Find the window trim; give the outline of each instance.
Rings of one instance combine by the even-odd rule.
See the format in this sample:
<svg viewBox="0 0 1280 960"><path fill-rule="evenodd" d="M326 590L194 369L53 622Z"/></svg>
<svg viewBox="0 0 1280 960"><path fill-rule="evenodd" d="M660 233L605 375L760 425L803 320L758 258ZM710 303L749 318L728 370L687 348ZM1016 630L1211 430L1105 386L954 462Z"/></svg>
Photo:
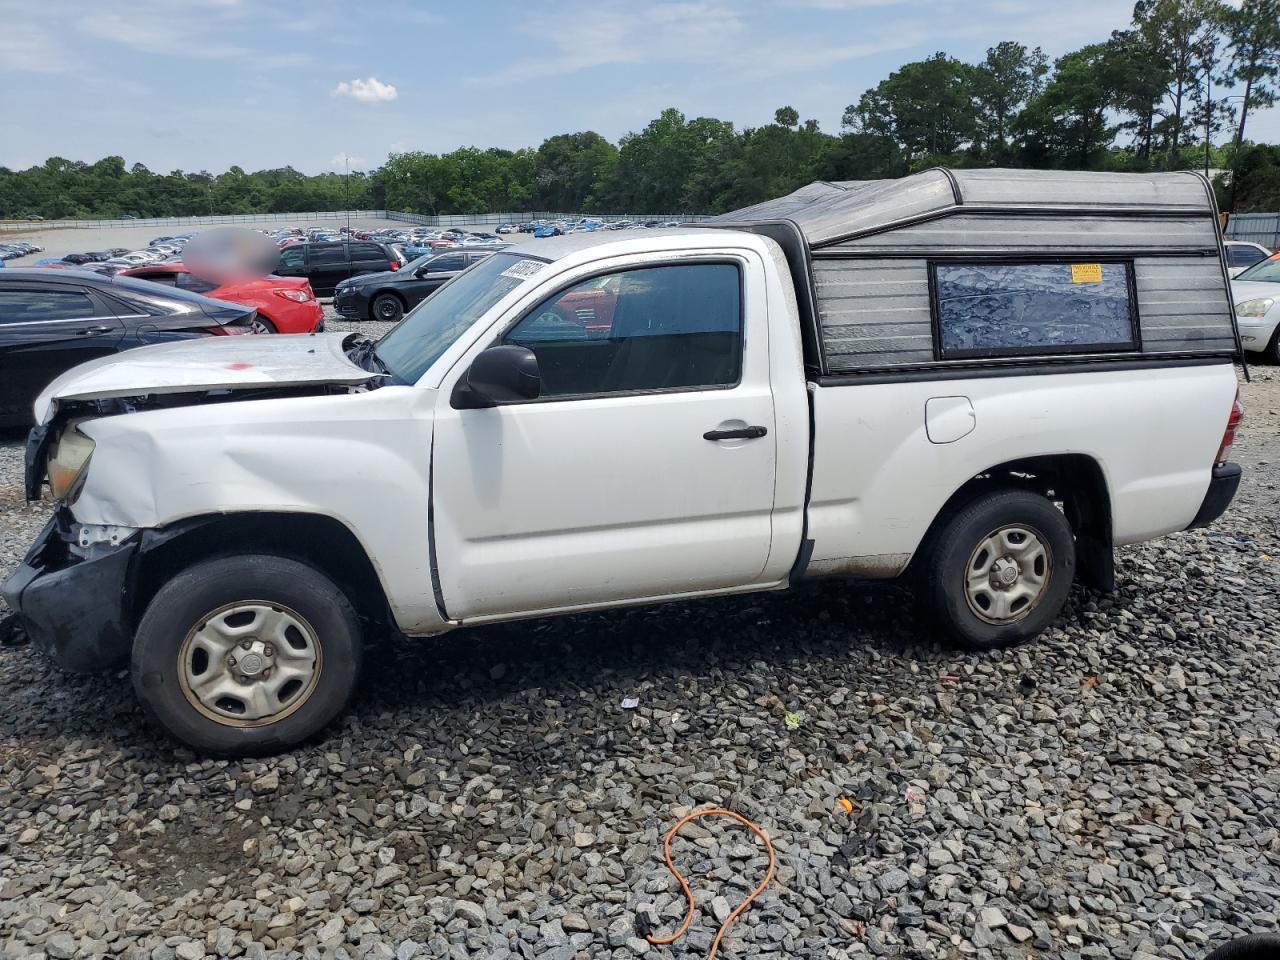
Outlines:
<svg viewBox="0 0 1280 960"><path fill-rule="evenodd" d="M739 284L740 347L738 377L734 382L725 384L652 388L559 395L501 402L494 406L519 406L559 402L572 402L584 400L733 390L741 386L745 375L747 339L746 280L745 260L723 254L712 254L704 257L680 257L617 267L607 267L587 273L554 290L518 314L512 322L506 325L484 349L504 344L509 332L547 303L574 287L604 275L664 267L700 265L727 265L736 268ZM469 374L470 366L468 362L464 377Z"/></svg>
<svg viewBox="0 0 1280 960"><path fill-rule="evenodd" d="M1114 255L1044 255L1031 254L996 257L936 256L926 258L927 279L934 362L942 363L984 360L1106 354L1125 357L1143 353L1143 346L1133 258ZM1130 341L1126 344L1111 342L1095 342L1055 346L1003 347L979 349L947 350L943 345L937 282L937 267L962 265L983 266L1032 266L1074 263L1114 263L1124 265L1129 309Z"/></svg>

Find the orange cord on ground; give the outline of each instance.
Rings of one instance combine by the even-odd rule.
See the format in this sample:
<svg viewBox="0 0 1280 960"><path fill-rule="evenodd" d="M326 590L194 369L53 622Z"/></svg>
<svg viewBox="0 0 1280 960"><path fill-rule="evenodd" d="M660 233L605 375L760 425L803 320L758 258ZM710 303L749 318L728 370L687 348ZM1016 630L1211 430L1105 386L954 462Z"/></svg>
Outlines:
<svg viewBox="0 0 1280 960"><path fill-rule="evenodd" d="M658 937L650 934L645 937L651 944L664 945L672 943L686 933L693 920L696 908L694 896L686 879L673 864L670 847L673 838L684 825L696 819L709 816L722 816L731 818L752 830L762 841L768 853L769 861L767 873L760 883L730 914L722 923L705 960L714 960L726 931L737 918L764 889L774 876L776 861L773 845L764 830L738 813L723 808L712 808L693 812L680 819L667 833L663 846L667 867L679 883L688 902L688 914L678 930L670 936Z"/></svg>

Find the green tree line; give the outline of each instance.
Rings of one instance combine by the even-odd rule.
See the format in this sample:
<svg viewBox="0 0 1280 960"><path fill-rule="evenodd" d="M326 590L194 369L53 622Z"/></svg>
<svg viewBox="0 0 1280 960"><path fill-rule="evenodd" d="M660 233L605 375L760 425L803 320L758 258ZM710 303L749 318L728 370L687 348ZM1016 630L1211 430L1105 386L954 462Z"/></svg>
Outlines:
<svg viewBox="0 0 1280 960"><path fill-rule="evenodd" d="M1254 143L1247 137L1249 118L1280 99L1280 0L1245 0L1238 9L1218 0L1137 0L1130 26L1051 61L1041 50L1010 40L995 44L977 64L940 53L902 66L846 107L839 133L825 132L790 106L780 107L769 124L738 129L731 122L665 110L642 130L625 135L616 145L593 131L558 134L535 148L512 150L466 147L440 154L415 151L392 153L381 167L367 174L309 176L291 169L158 174L114 156L89 164L55 158L23 172L0 168L0 217L147 216L380 208L435 214L531 210L646 213L721 212L784 194L814 180L858 180L901 176L936 165L1135 171L1210 168L1235 172L1216 181L1222 206L1239 211L1280 209L1280 146Z"/></svg>

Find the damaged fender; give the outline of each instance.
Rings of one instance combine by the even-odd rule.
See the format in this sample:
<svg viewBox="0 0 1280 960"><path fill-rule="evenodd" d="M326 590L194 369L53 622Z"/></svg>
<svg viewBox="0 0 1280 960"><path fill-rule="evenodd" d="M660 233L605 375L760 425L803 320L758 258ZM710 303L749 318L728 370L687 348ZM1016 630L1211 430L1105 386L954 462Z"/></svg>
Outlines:
<svg viewBox="0 0 1280 960"><path fill-rule="evenodd" d="M69 509L78 523L132 527L157 532L187 518L258 513L324 515L342 524L363 548L390 603L396 626L410 636L438 633L450 626L437 611L431 579L429 517L433 390L391 385L367 393L278 397L273 399L170 407L83 421L77 428L96 442L83 487Z"/></svg>

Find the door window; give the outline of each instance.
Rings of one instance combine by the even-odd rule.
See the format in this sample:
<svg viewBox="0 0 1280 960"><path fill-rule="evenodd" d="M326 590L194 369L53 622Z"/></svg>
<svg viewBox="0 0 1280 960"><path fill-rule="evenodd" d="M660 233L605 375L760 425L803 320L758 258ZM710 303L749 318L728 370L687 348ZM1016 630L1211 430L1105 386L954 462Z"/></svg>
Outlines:
<svg viewBox="0 0 1280 960"><path fill-rule="evenodd" d="M347 260L345 245L338 243L333 244L322 244L312 246L310 250L310 265L313 267L345 264Z"/></svg>
<svg viewBox="0 0 1280 960"><path fill-rule="evenodd" d="M741 280L738 266L725 263L702 263L632 269L592 278L558 293L531 312L508 333L504 342L529 347L538 358L542 381L542 398L549 398L645 391L732 386L740 379L743 338Z"/></svg>
<svg viewBox="0 0 1280 960"><path fill-rule="evenodd" d="M465 258L460 254L451 254L437 257L431 260L428 265L428 272L433 273L459 271L463 269L465 265Z"/></svg>
<svg viewBox="0 0 1280 960"><path fill-rule="evenodd" d="M0 323L22 323L89 318L96 316L95 306L91 298L83 292L66 290L0 290Z"/></svg>
<svg viewBox="0 0 1280 960"><path fill-rule="evenodd" d="M299 245L293 245L282 249L279 261L279 267L290 268L302 268L305 264L305 248Z"/></svg>
<svg viewBox="0 0 1280 960"><path fill-rule="evenodd" d="M1249 245L1232 245L1227 246L1228 266L1235 267L1250 266L1266 258L1267 254L1256 247Z"/></svg>

